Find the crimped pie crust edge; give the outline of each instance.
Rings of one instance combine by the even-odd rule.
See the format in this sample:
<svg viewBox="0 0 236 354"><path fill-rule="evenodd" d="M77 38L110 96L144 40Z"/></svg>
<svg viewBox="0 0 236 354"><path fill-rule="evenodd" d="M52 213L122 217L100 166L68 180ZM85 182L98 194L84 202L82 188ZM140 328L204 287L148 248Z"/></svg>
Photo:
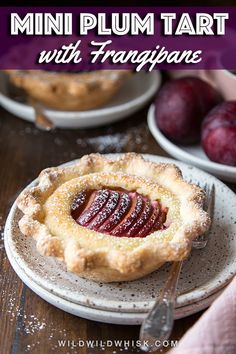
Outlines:
<svg viewBox="0 0 236 354"><path fill-rule="evenodd" d="M191 249L191 241L207 230L210 224L210 219L207 213L203 211L202 206L204 194L200 188L184 181L180 170L174 164L156 163L145 160L142 156L134 153L128 153L117 159L111 160L99 154L86 155L71 166L65 167L48 168L40 173L37 185L22 192L17 200L18 207L24 214L19 223L21 232L25 235L34 237L37 242L36 246L38 251L45 256L53 256L64 260L68 270L90 279L107 282L114 281L125 281L139 278L157 269L164 263L168 261L178 261L187 257ZM119 177L128 180L134 178L144 184L148 194L157 183L175 195L179 202L180 217L182 222L180 227L171 240L165 239L159 230L143 239L138 246L126 250L112 245L112 236L103 234L105 241L105 246L91 249L88 244L81 247L78 237L62 238L52 235L45 221L45 205L56 190L62 188L65 183L69 184L80 176L88 177L92 173L98 176L102 174L109 185L109 176L119 173L124 175ZM89 230L90 238L96 242L96 236L97 232ZM130 238L121 237L118 242L133 242ZM128 186L130 181L125 181L125 182ZM76 224L80 228L87 230Z"/></svg>

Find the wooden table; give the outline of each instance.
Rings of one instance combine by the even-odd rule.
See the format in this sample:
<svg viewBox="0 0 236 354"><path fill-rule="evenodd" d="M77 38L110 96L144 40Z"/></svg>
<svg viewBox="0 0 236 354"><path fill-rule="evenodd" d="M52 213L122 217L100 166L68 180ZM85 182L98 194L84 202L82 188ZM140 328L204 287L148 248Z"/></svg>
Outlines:
<svg viewBox="0 0 236 354"><path fill-rule="evenodd" d="M5 219L14 200L21 190L44 168L55 165L80 157L85 154L93 152L109 153L134 151L141 153L148 153L168 156L158 145L149 133L146 122L147 107L126 120L101 128L85 130L57 130L53 132L43 132L38 130L31 124L19 119L0 109L0 159L1 163L0 174L0 231L3 231ZM56 353L77 353L81 354L100 353L133 353L139 351L135 349L113 348L89 348L83 347L71 349L68 344L74 345L72 341L92 339L105 341L117 339L128 340L138 340L139 327L105 324L82 319L66 313L50 305L40 298L22 283L11 267L5 253L3 242L1 242L0 257L1 262L0 273L1 294L0 305L1 310L0 327L0 353L5 354L35 353L39 354ZM195 322L200 317L201 313L176 321L172 335L172 340L178 340ZM67 340L64 348L59 348L58 340Z"/></svg>

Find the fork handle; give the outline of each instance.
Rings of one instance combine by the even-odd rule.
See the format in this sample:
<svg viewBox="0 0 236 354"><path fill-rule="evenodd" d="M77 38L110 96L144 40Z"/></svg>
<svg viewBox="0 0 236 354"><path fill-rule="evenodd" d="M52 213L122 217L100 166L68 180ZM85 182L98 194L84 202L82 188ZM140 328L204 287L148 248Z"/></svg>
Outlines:
<svg viewBox="0 0 236 354"><path fill-rule="evenodd" d="M174 310L176 294L176 288L183 262L184 261L174 262L171 268L170 273L165 286L161 293L160 297L158 297L153 307L144 321L143 321L140 332L140 339L143 344L145 342L141 348L146 352L155 351L162 346L163 341L169 338L173 326L174 318Z"/></svg>
<svg viewBox="0 0 236 354"><path fill-rule="evenodd" d="M37 101L32 98L29 97L28 99L29 103L32 107L34 110L35 120L35 124L37 128L46 131L50 131L54 129L55 127L54 123L45 115L41 106Z"/></svg>

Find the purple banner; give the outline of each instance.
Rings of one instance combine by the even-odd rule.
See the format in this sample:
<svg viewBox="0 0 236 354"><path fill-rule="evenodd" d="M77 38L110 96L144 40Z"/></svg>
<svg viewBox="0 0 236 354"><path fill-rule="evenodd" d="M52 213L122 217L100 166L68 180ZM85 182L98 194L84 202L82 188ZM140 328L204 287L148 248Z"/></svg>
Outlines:
<svg viewBox="0 0 236 354"><path fill-rule="evenodd" d="M31 8L9 7L0 9L0 36L1 40L0 53L0 69L39 69L59 71L75 71L101 69L130 69L138 71L143 70L166 69L170 70L187 69L225 69L232 70L236 69L235 59L236 55L236 7L157 7L139 8L101 7L97 8L87 7L37 7Z"/></svg>

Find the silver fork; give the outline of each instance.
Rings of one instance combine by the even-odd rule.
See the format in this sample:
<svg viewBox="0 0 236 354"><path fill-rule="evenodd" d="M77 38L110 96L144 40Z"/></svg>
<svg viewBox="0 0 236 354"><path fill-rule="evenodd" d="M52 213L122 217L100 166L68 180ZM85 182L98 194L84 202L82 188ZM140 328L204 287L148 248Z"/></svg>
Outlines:
<svg viewBox="0 0 236 354"><path fill-rule="evenodd" d="M155 302L153 307L143 322L140 331L140 339L143 344L141 349L146 352L152 352L161 348L163 341L168 339L172 331L174 320L174 311L176 296L176 289L183 262L182 260L178 262L173 262L168 279L160 295ZM214 213L214 209L215 189L214 185L205 184L203 188L205 190L206 196L204 203L204 208L209 214L212 220ZM207 232L197 238L193 243L193 248L200 249L204 248L207 244L209 238L210 228Z"/></svg>

